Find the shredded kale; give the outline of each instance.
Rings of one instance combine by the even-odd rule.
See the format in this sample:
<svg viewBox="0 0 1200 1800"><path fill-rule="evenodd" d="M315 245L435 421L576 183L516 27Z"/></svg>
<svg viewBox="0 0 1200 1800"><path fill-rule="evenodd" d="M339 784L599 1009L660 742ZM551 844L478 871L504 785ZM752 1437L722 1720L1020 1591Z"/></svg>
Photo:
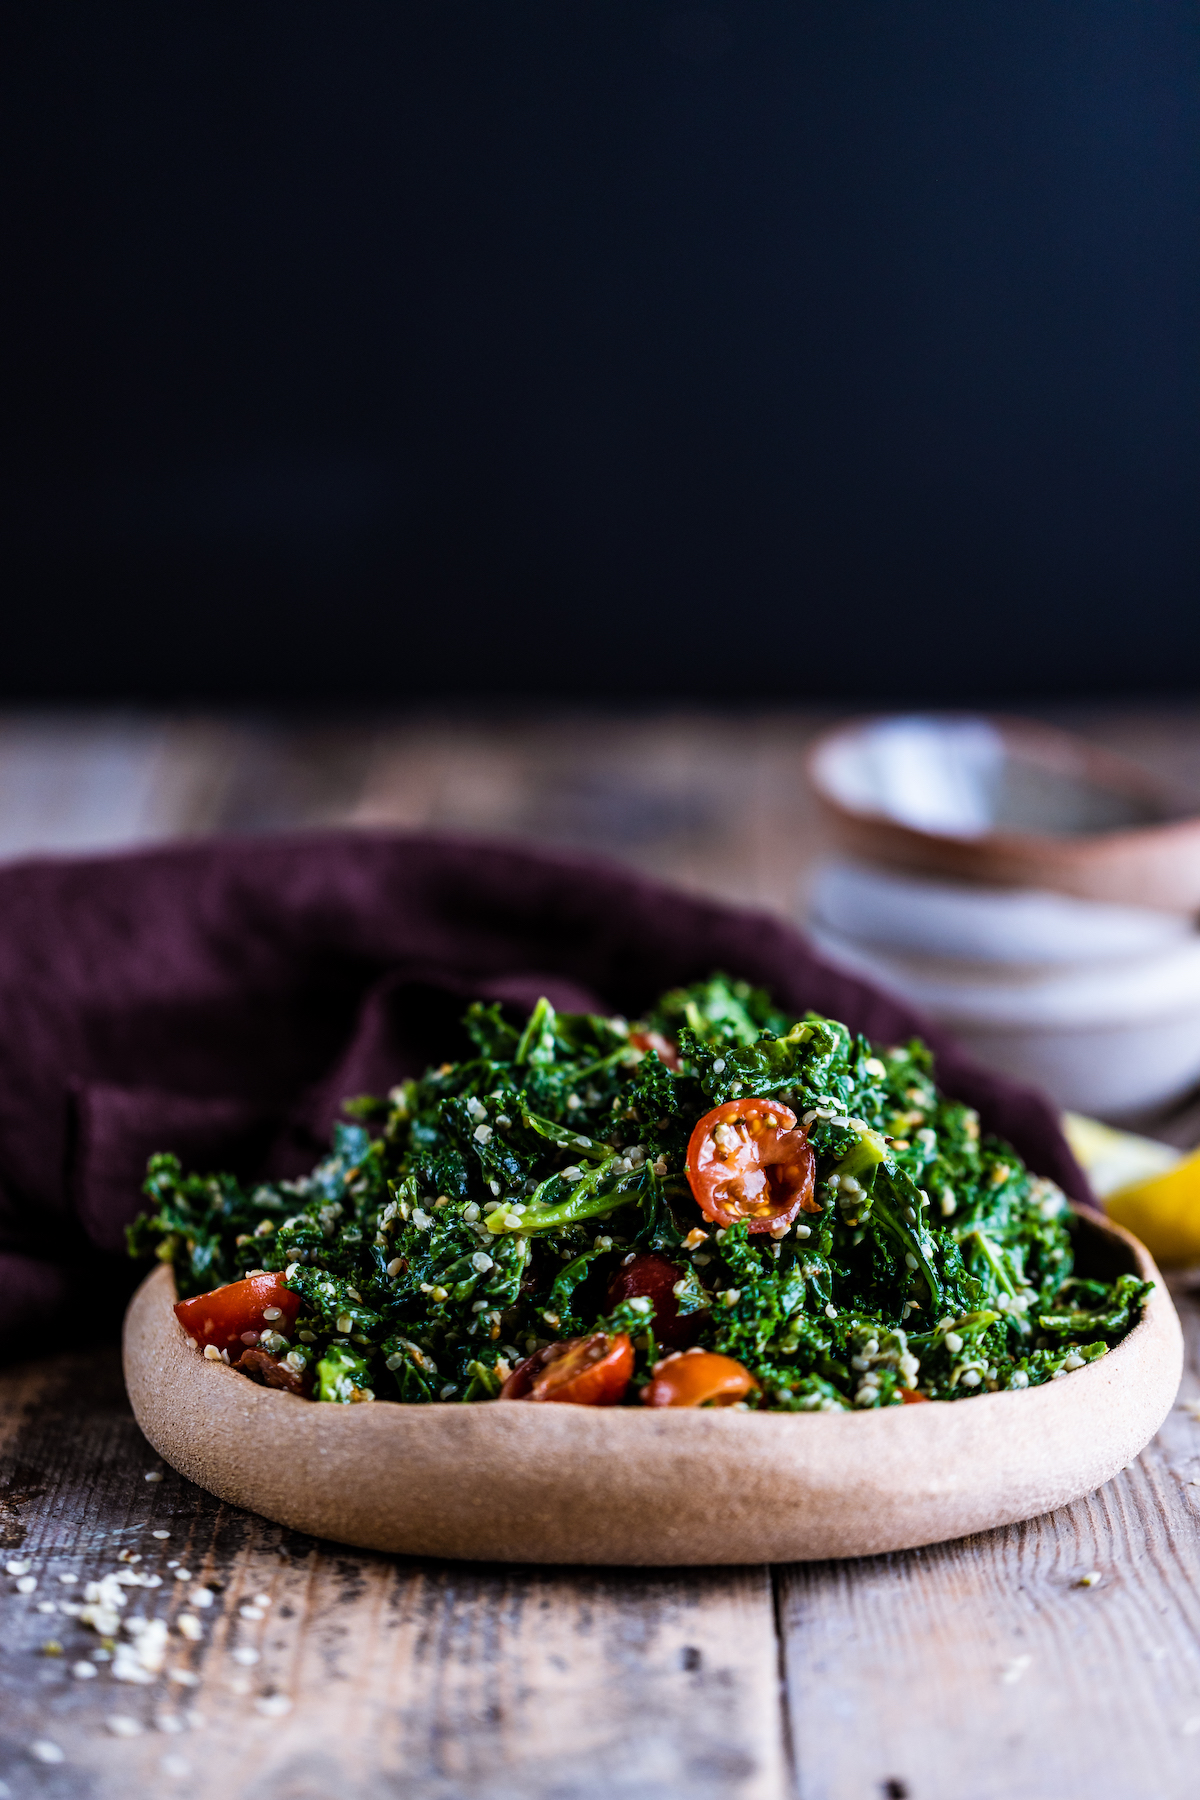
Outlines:
<svg viewBox="0 0 1200 1800"><path fill-rule="evenodd" d="M494 1006L472 1005L464 1020L477 1055L346 1106L354 1122L336 1126L331 1152L306 1178L245 1187L229 1175L186 1175L174 1155L153 1156L144 1188L153 1208L129 1229L130 1253L171 1262L180 1296L196 1295L255 1271L281 1271L303 1303L287 1344L323 1401L492 1399L517 1360L549 1343L599 1329L629 1330L639 1353L630 1402L650 1378L657 1355L652 1303L636 1299L606 1311L609 1279L635 1251L656 1250L677 1266L679 1311L696 1316L698 1344L740 1360L761 1384L748 1405L802 1411L889 1406L910 1389L937 1401L1042 1384L1101 1356L1136 1323L1149 1287L1128 1274L1111 1283L1074 1278L1070 1206L1053 1182L1031 1174L1007 1144L981 1136L977 1114L936 1090L930 1053L919 1041L881 1049L818 1014L792 1023L746 983L720 977L665 995L643 1021L558 1013L543 999L520 1031ZM817 1160L817 1214L802 1213L782 1237L713 1228L694 1202L684 1170L692 1127L714 1106L749 1096L778 1098L804 1120ZM678 1048L678 1069L632 1040L656 1033Z"/></svg>

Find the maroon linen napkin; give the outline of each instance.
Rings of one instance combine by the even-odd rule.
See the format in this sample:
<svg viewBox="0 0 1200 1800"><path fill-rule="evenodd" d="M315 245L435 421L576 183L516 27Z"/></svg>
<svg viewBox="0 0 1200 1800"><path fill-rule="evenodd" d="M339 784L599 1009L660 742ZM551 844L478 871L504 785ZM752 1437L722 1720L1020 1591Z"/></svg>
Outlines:
<svg viewBox="0 0 1200 1800"><path fill-rule="evenodd" d="M904 1005L818 959L798 933L773 917L688 896L609 863L455 838L342 831L200 844L96 859L32 862L0 870L0 1332L33 1355L44 1331L108 1329L128 1294L132 1276L122 1259L123 1228L138 1211L146 1156L171 1149L192 1167L231 1169L244 1177L295 1175L313 1163L346 1096L387 1087L464 1049L458 1019L470 997L529 1007L542 992L562 1009L619 1011L633 1017L664 989L722 970L768 987L786 1010L829 1013L884 1044L921 1033L935 1049L942 1087L978 1108L985 1124L1077 1199L1092 1199L1046 1100L980 1067Z"/></svg>

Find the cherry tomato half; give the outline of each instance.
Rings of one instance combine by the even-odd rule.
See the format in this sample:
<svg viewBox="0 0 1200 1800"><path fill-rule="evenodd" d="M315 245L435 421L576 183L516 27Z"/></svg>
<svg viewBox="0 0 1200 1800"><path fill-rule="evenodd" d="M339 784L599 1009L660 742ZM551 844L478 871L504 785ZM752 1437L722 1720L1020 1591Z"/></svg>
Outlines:
<svg viewBox="0 0 1200 1800"><path fill-rule="evenodd" d="M659 1032L652 1030L648 1031L634 1030L629 1033L629 1042L632 1047L643 1052L654 1051L665 1066L672 1071L678 1072L682 1065L677 1046Z"/></svg>
<svg viewBox="0 0 1200 1800"><path fill-rule="evenodd" d="M311 1369L300 1372L292 1370L281 1358L271 1355L259 1348L244 1348L235 1366L258 1384L304 1396L310 1395L314 1384Z"/></svg>
<svg viewBox="0 0 1200 1800"><path fill-rule="evenodd" d="M815 1158L806 1134L789 1108L771 1099L750 1097L725 1103L706 1114L696 1126L689 1141L686 1169L693 1195L705 1216L722 1228L744 1220L753 1234L789 1224L800 1210L820 1212L820 1205L813 1199Z"/></svg>
<svg viewBox="0 0 1200 1800"><path fill-rule="evenodd" d="M598 1332L585 1337L549 1345L518 1364L501 1389L498 1399L573 1403L597 1406L614 1406L623 1398L634 1370L634 1353L631 1340L625 1333L612 1336Z"/></svg>
<svg viewBox="0 0 1200 1800"><path fill-rule="evenodd" d="M302 1296L287 1290L281 1273L267 1273L249 1277L176 1304L174 1311L185 1331L203 1348L210 1344L221 1350L243 1349L257 1343L258 1336L265 1331L274 1330L286 1335L299 1313Z"/></svg>
<svg viewBox="0 0 1200 1800"><path fill-rule="evenodd" d="M746 1368L735 1360L713 1352L693 1350L668 1358L656 1366L652 1379L642 1391L641 1403L654 1407L708 1406L719 1407L731 1405L758 1389L759 1384Z"/></svg>
<svg viewBox="0 0 1200 1800"><path fill-rule="evenodd" d="M608 1305L610 1310L622 1301L641 1296L650 1297L655 1307L653 1328L657 1341L669 1349L682 1349L693 1341L701 1321L701 1313L680 1316L674 1288L685 1272L654 1252L642 1252L616 1270L608 1284Z"/></svg>

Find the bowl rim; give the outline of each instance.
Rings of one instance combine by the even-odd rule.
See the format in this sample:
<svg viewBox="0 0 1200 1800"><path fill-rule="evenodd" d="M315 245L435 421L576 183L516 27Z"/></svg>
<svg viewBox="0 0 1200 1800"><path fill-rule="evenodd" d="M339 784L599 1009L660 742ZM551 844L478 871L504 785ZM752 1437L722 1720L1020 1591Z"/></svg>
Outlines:
<svg viewBox="0 0 1200 1800"><path fill-rule="evenodd" d="M1103 856L1145 845L1151 839L1166 843L1193 838L1200 832L1200 815L1175 810L1171 816L1103 831L1075 834L1005 829L964 836L909 824L878 808L850 806L832 791L821 770L824 759L841 741L860 736L896 718L896 714L870 713L849 717L821 733L806 749L803 765L806 779L817 800L835 819L888 836L896 846L935 845L964 857L1002 852L1021 858L1039 857L1084 864ZM1136 762L1048 724L994 712L937 711L937 721L982 720L995 728L1002 738L1027 753L1027 759L1061 771L1094 774L1097 784L1152 803L1179 808L1186 804L1185 797Z"/></svg>
<svg viewBox="0 0 1200 1800"><path fill-rule="evenodd" d="M228 1366L192 1352L172 1310L172 1271L163 1265L142 1283L126 1317L124 1369L135 1416L154 1449L181 1472L221 1498L313 1536L392 1553L495 1562L657 1566L762 1563L874 1554L952 1538L1035 1516L1095 1489L1129 1462L1158 1428L1175 1398L1182 1361L1182 1336L1169 1294L1144 1247L1120 1226L1076 1208L1087 1226L1117 1249L1120 1261L1156 1283L1142 1317L1115 1349L1062 1380L945 1403L820 1413L440 1403L333 1406L260 1387Z"/></svg>
<svg viewBox="0 0 1200 1800"><path fill-rule="evenodd" d="M666 1423L667 1429L687 1429L690 1420L725 1418L731 1421L811 1421L826 1430L854 1419L912 1419L912 1407L799 1412L777 1409L743 1412L721 1409L683 1408L649 1409L633 1405L599 1408L568 1403L569 1412L611 1420L623 1417L654 1418ZM1146 1246L1127 1229L1097 1209L1068 1200L1068 1207L1080 1226L1096 1230L1099 1237L1122 1246L1140 1277L1155 1284L1136 1324L1105 1356L1072 1373L1073 1380L1108 1364L1152 1329L1151 1308L1164 1303L1175 1311L1162 1276ZM322 1413L359 1421L393 1412L406 1418L489 1411L494 1402L474 1402L469 1408L460 1400L413 1403L378 1399L370 1406L327 1406L280 1389L260 1386L226 1363L198 1355L189 1357L205 1379L221 1380L235 1375L271 1403L308 1408L319 1406ZM171 1318L181 1345L192 1342L173 1313L175 1289L173 1269L167 1263L147 1274L130 1304L157 1283L161 1292L154 1295L155 1305L172 1307ZM1007 1400L1024 1401L1052 1385L1042 1383L1033 1388L976 1393L954 1401L928 1402L938 1408L985 1405ZM522 1407L522 1412L544 1417L564 1409L554 1407ZM165 1296L169 1281L171 1298Z"/></svg>

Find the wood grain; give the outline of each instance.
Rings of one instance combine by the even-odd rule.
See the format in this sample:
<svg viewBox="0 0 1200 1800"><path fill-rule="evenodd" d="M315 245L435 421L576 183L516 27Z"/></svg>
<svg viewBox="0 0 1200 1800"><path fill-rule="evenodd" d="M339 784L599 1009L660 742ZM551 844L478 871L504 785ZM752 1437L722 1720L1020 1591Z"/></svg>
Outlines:
<svg viewBox="0 0 1200 1800"><path fill-rule="evenodd" d="M1113 1352L1062 1381L960 1404L795 1416L681 1409L650 1416L642 1408L319 1406L249 1382L236 1371L201 1357L174 1317L171 1270L161 1266L146 1278L128 1307L124 1335L126 1381L134 1414L149 1441L176 1470L227 1501L297 1529L365 1548L406 1555L600 1565L694 1565L874 1554L1028 1518L1093 1490L1141 1450L1169 1411L1178 1388L1182 1358L1181 1328L1167 1292L1156 1286L1142 1320ZM1157 1285L1158 1272L1142 1246L1109 1221L1079 1219L1079 1268L1111 1276L1126 1269ZM528 1522L523 1543L494 1524L513 1518Z"/></svg>
<svg viewBox="0 0 1200 1800"><path fill-rule="evenodd" d="M1196 1355L1200 1310L1185 1284L1178 1285L1190 1353L1180 1400L1159 1435L1135 1464L1090 1498L1018 1527L900 1555L838 1564L798 1566L777 1573L787 1686L803 1800L839 1800L854 1795L911 1795L913 1800L1036 1800L1052 1795L1057 1800L1182 1800L1196 1793L1200 1729L1200 1484L1200 1427L1185 1405L1200 1394ZM1078 1585L1093 1570L1102 1577L1096 1586Z"/></svg>
<svg viewBox="0 0 1200 1800"><path fill-rule="evenodd" d="M0 714L0 855L142 842L214 831L248 832L349 823L476 832L610 854L698 892L795 916L801 895L832 839L802 776L803 756L816 735L848 712L809 697L803 704L760 710L674 706L559 708L476 703L356 711L346 717L77 712ZM1145 764L1200 808L1200 706L1108 704L1038 707L1035 715Z"/></svg>
<svg viewBox="0 0 1200 1800"><path fill-rule="evenodd" d="M1090 1499L1026 1525L905 1555L776 1570L778 1640L767 1571L535 1571L415 1562L328 1546L223 1505L168 1470L152 1485L143 1478L157 1463L131 1422L113 1351L37 1364L0 1379L4 1554L29 1556L40 1579L36 1595L18 1596L6 1576L0 1606L0 1772L15 1800L47 1795L116 1800L148 1790L196 1800L600 1800L664 1800L684 1792L704 1800L841 1800L908 1795L913 1800L1183 1800L1194 1795L1200 1688L1200 1429L1185 1403L1200 1398L1200 1305L1184 1281L1176 1288L1191 1347L1182 1401L1139 1462ZM98 1641L74 1620L35 1612L38 1600L63 1597L59 1572L88 1579L117 1567L117 1549L135 1547L169 1578L152 1594L134 1591L131 1606L173 1621L166 1676L145 1688L72 1677L70 1665ZM187 1588L164 1569L170 1557L219 1591L196 1647L177 1636ZM59 1745L66 1761L39 1767L28 1752L39 1737ZM242 1620L239 1607L263 1592L272 1599L264 1621ZM105 1724L115 1713L135 1719L140 1735L114 1739ZM259 1650L258 1663L236 1662L237 1649ZM169 1679L179 1669L197 1677L191 1688ZM66 1654L42 1654L53 1637Z"/></svg>
<svg viewBox="0 0 1200 1800"><path fill-rule="evenodd" d="M664 1800L683 1791L699 1800L781 1800L788 1790L771 1589L768 1572L545 1571L424 1564L321 1544L223 1505L168 1470L152 1485L143 1476L159 1466L130 1419L113 1354L60 1359L5 1378L5 1555L32 1558L40 1587L28 1598L3 1581L0 1681L6 1696L0 1764L15 1800L48 1793L112 1800L157 1790L208 1800L367 1800L402 1792L406 1800ZM98 1640L75 1620L36 1612L37 1602L77 1594L56 1581L61 1572L87 1580L118 1568L117 1549L136 1549L165 1582L151 1593L131 1589L130 1609L172 1621L167 1673L147 1687L118 1684L107 1667L86 1683L69 1672ZM200 1612L205 1639L193 1648L177 1635L188 1589L203 1582L219 1589L215 1606ZM28 1753L40 1737L61 1748L65 1762L40 1768ZM264 1622L242 1620L239 1608L260 1593L272 1599ZM142 1726L138 1737L113 1738L105 1723L116 1713ZM180 1557L193 1581L176 1582L164 1565ZM179 1668L199 1679L186 1688L169 1678ZM258 1662L240 1665L236 1650L258 1650ZM64 1645L61 1657L42 1653L48 1639Z"/></svg>
<svg viewBox="0 0 1200 1800"><path fill-rule="evenodd" d="M352 818L356 823L466 830L606 853L695 892L793 915L801 888L830 839L803 778L803 757L814 736L837 715L814 708L743 715L684 709L649 713L449 718L381 729Z"/></svg>
<svg viewBox="0 0 1200 1800"><path fill-rule="evenodd" d="M128 1414L115 1349L47 1361L0 1376L0 1543L33 1559L40 1587L27 1598L0 1574L0 1777L18 1800L520 1800L943 1800L1193 1800L1200 1729L1200 1425L1181 1404L1138 1462L1091 1499L1020 1527L904 1555L776 1570L773 1593L765 1570L556 1572L438 1565L335 1549L224 1506L168 1471L156 1485L142 1479L155 1462ZM137 752L157 760L132 825L126 796L113 832L142 839L355 820L481 831L607 852L700 891L789 913L823 843L798 775L803 748L834 713L481 716L478 711L347 722L198 721ZM196 1675L194 1688L164 1678L147 1687L73 1678L70 1665L98 1641L75 1621L34 1608L66 1593L59 1572L87 1579L115 1568L118 1548L141 1544L148 1568L175 1558L222 1588L193 1649L173 1629L167 1669ZM0 851L107 841L88 785L112 722L71 721L75 754L46 786L28 751L48 721L9 716L0 732ZM1200 797L1200 709L1104 707L1048 715L1148 764ZM1200 1307L1184 1283L1176 1292L1191 1350L1183 1397L1200 1399ZM131 1603L176 1621L187 1585L170 1580ZM274 1601L262 1623L239 1618L243 1600L266 1591ZM1162 1134L1195 1142L1200 1115L1193 1109ZM28 1751L41 1738L65 1751L62 1764L37 1764ZM116 1713L136 1720L141 1735L117 1739L104 1723ZM249 1667L232 1660L242 1646L261 1653ZM259 1712L278 1697L291 1711ZM1074 1585L1096 1568L1099 1586Z"/></svg>

